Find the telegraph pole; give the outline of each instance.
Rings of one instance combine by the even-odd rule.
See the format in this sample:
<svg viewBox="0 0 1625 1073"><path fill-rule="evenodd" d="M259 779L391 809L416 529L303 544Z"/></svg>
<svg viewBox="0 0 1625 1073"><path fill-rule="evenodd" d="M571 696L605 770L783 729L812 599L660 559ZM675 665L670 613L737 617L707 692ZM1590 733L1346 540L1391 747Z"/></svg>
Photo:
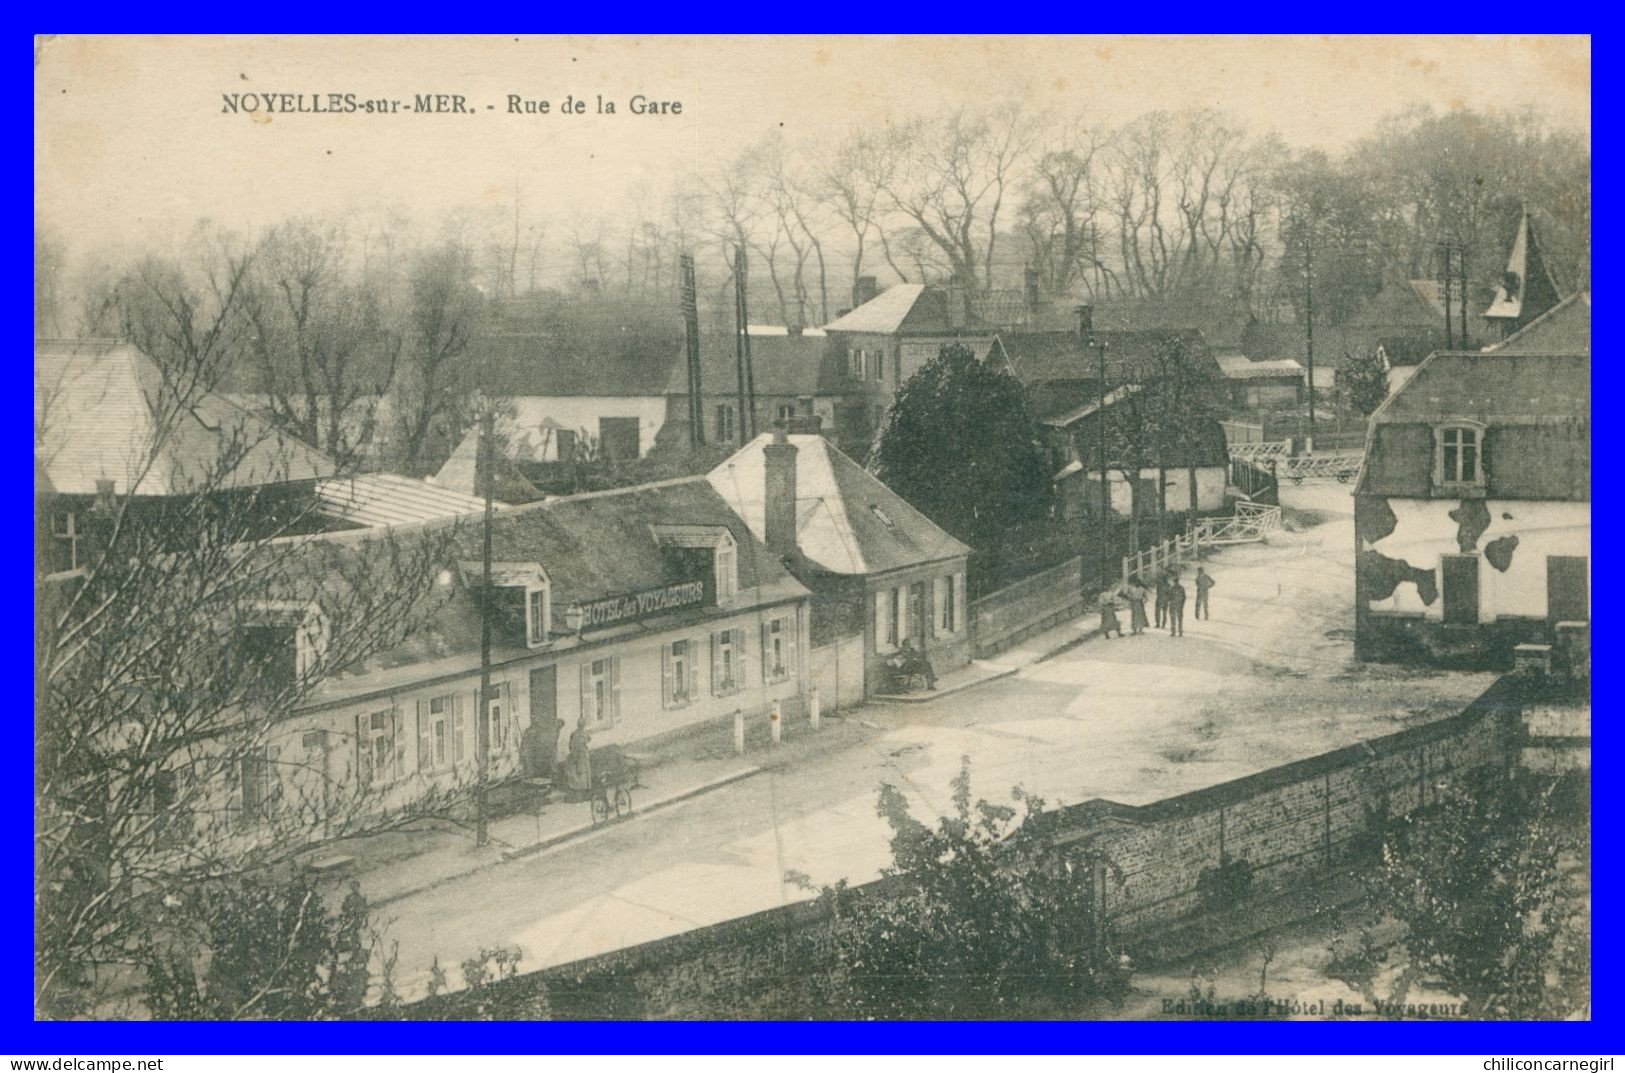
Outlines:
<svg viewBox="0 0 1625 1073"><path fill-rule="evenodd" d="M1305 269L1306 341L1306 358L1308 381L1308 423L1307 446L1312 454L1315 435L1315 390L1313 333L1314 313L1312 280L1313 266L1312 257L1313 239L1312 224L1304 228Z"/></svg>
<svg viewBox="0 0 1625 1073"><path fill-rule="evenodd" d="M1468 267L1465 246L1458 244L1457 249L1458 270L1460 282L1459 298L1460 338L1460 345L1463 350L1471 349L1468 337L1467 293L1468 283Z"/></svg>
<svg viewBox="0 0 1625 1073"><path fill-rule="evenodd" d="M1101 529L1099 539L1100 579L1103 586L1110 575L1110 505L1106 458L1106 341L1097 339L1092 329L1092 306L1081 305L1076 308L1080 341L1088 348L1096 351L1099 384L1097 408L1098 437L1097 441L1101 510Z"/></svg>
<svg viewBox="0 0 1625 1073"><path fill-rule="evenodd" d="M1452 294L1453 281L1451 269L1452 246L1441 242L1438 247L1443 258L1442 277L1443 283L1442 294L1444 306L1446 337L1446 350L1455 350L1455 342L1453 333Z"/></svg>
<svg viewBox="0 0 1625 1073"><path fill-rule="evenodd" d="M494 415L487 397L481 421L478 464L483 501L482 582L479 711L476 716L477 738L476 844L483 847L488 841L487 791L490 746L491 664L492 565L493 480L493 449Z"/></svg>
<svg viewBox="0 0 1625 1073"><path fill-rule="evenodd" d="M755 432L754 407L755 401L751 347L748 329L748 268L746 251L743 246L736 248L734 264L736 292L736 355L740 417L738 430L741 445L745 444Z"/></svg>
<svg viewBox="0 0 1625 1073"><path fill-rule="evenodd" d="M705 443L703 424L703 398L699 346L699 331L697 309L697 295L693 257L687 252L680 254L680 271L681 287L680 302L685 323L685 339L687 351L689 402L689 436L691 448L697 448Z"/></svg>

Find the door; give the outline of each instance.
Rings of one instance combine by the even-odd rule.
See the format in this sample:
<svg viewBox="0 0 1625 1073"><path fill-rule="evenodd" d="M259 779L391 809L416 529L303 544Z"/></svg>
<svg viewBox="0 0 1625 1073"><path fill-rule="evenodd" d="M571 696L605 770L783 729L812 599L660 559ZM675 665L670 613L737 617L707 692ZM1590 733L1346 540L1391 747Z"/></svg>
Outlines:
<svg viewBox="0 0 1625 1073"><path fill-rule="evenodd" d="M639 419L635 417L601 417L599 421L600 433L600 448L602 457L610 461L636 461L640 456Z"/></svg>
<svg viewBox="0 0 1625 1073"><path fill-rule="evenodd" d="M530 720L522 744L522 764L529 777L543 777L551 772L557 760L558 746L562 723L557 716L557 669L555 664L531 669L529 676L529 710Z"/></svg>
<svg viewBox="0 0 1625 1073"><path fill-rule="evenodd" d="M1584 556L1547 556L1547 585L1548 621L1553 622L1589 622L1589 581L1588 558Z"/></svg>
<svg viewBox="0 0 1625 1073"><path fill-rule="evenodd" d="M1479 560L1477 556L1447 555L1441 557L1443 577L1443 621L1448 624L1477 624L1479 613Z"/></svg>

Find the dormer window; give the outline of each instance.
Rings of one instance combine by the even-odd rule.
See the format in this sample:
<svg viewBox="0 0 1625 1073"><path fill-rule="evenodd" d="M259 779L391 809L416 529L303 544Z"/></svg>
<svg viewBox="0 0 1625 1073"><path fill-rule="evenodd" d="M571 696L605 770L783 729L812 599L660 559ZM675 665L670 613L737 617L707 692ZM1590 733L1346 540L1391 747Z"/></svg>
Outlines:
<svg viewBox="0 0 1625 1073"><path fill-rule="evenodd" d="M737 548L730 534L725 542L718 544L715 550L714 564L717 596L719 600L734 596L738 590L737 563Z"/></svg>
<svg viewBox="0 0 1625 1073"><path fill-rule="evenodd" d="M1470 422L1454 422L1435 428L1436 451L1435 484L1445 489L1478 488L1484 484L1484 472L1482 456L1483 426Z"/></svg>
<svg viewBox="0 0 1625 1073"><path fill-rule="evenodd" d="M656 524L651 527L653 537L666 555L669 581L698 580L709 571L713 598L719 602L734 597L738 591L738 557L737 542L728 527L719 525Z"/></svg>
<svg viewBox="0 0 1625 1073"><path fill-rule="evenodd" d="M522 643L532 648L548 643L550 634L551 604L550 581L538 562L504 562L491 563L491 591L484 599L484 605L493 617L496 629L505 632L511 643ZM466 583L476 594L483 582L483 565L477 561L464 561L458 564Z"/></svg>
<svg viewBox="0 0 1625 1073"><path fill-rule="evenodd" d="M310 677L327 653L329 633L326 619L318 604L293 601L260 601L251 606L238 626L239 636L246 659L257 671L262 684L274 690L288 689Z"/></svg>

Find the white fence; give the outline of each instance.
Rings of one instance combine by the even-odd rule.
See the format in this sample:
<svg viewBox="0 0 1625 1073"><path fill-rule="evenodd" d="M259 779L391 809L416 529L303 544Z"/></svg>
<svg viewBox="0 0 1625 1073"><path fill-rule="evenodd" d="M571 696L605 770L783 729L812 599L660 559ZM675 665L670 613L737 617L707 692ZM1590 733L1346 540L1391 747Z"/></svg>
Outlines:
<svg viewBox="0 0 1625 1073"><path fill-rule="evenodd" d="M1282 528L1282 512L1279 506L1238 501L1234 515L1226 518L1204 518L1195 520L1187 532L1122 559L1122 577L1125 584L1134 576L1143 579L1157 576L1172 566L1196 559L1203 547L1262 541Z"/></svg>

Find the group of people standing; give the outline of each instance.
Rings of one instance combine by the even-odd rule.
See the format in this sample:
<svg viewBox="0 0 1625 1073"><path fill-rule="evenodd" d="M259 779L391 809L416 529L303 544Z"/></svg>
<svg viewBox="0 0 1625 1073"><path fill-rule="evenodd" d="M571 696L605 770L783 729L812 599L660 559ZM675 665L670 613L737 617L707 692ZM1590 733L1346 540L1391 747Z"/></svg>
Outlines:
<svg viewBox="0 0 1625 1073"><path fill-rule="evenodd" d="M1130 614L1131 635L1141 635L1149 626L1145 603L1154 596L1155 628L1167 628L1171 636L1183 636L1183 616L1188 593L1178 573L1161 573L1156 579L1153 587L1149 587L1137 577L1129 580L1123 587L1102 597L1100 604L1102 638L1124 635L1118 615L1122 601L1126 601ZM1195 618L1209 619L1209 593L1216 582L1200 565L1193 581L1195 589Z"/></svg>

